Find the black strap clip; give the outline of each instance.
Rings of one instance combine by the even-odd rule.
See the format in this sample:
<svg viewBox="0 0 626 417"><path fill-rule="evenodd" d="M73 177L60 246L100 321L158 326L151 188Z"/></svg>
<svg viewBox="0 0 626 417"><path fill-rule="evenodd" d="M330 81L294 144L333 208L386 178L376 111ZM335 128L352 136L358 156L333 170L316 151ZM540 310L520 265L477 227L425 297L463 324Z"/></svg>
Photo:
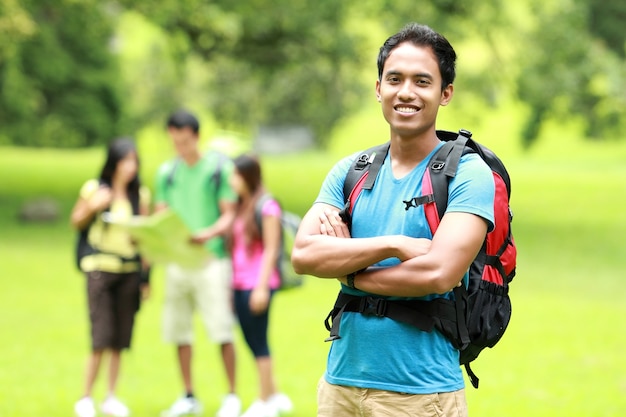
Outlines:
<svg viewBox="0 0 626 417"><path fill-rule="evenodd" d="M363 170L369 164L370 160L370 155L366 154L361 154L358 158L356 162L355 169L358 170Z"/></svg>
<svg viewBox="0 0 626 417"><path fill-rule="evenodd" d="M365 315L372 315L378 317L385 317L386 312L387 308L387 301L384 299L370 296L366 296L361 299L360 303L359 312Z"/></svg>

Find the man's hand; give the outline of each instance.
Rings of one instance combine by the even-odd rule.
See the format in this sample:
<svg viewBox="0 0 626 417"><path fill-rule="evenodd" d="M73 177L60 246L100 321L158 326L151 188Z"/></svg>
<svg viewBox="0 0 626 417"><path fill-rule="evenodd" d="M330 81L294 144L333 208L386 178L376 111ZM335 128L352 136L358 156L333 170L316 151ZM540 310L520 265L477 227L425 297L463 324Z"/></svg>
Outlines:
<svg viewBox="0 0 626 417"><path fill-rule="evenodd" d="M329 236L333 236L343 238L351 238L350 232L346 224L344 223L339 215L339 211L327 209L320 215L320 234Z"/></svg>
<svg viewBox="0 0 626 417"><path fill-rule="evenodd" d="M402 235L389 236L395 240L394 246L396 249L397 253L396 257L402 262L416 257L424 255L429 252L431 245L431 240L424 238L415 238Z"/></svg>
<svg viewBox="0 0 626 417"><path fill-rule="evenodd" d="M423 238L414 238L402 235L394 235L386 237L390 240L390 245L394 247L397 253L396 256L401 261L405 261L412 258L426 254L430 250L431 240ZM347 226L342 220L338 211L327 209L320 216L320 233L323 235L345 238L351 238L350 232Z"/></svg>
<svg viewBox="0 0 626 417"><path fill-rule="evenodd" d="M215 237L214 233L213 233L211 228L207 228L198 232L190 237L190 243L198 245L202 245L203 244L209 240Z"/></svg>

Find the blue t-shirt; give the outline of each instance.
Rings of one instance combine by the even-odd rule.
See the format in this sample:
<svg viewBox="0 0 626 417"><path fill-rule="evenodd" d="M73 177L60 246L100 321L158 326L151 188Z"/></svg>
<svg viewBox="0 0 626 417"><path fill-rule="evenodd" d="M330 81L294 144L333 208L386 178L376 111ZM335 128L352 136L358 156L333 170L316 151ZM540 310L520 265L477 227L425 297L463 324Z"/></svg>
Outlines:
<svg viewBox="0 0 626 417"><path fill-rule="evenodd" d="M325 377L328 383L414 394L424 394L455 391L465 386L459 363L459 353L439 331L425 332L414 327L391 319L368 316L353 312L345 312L341 318L340 334L341 338L333 342L329 353ZM389 153L381 168L372 190L363 190L355 203L352 222L352 238L359 238L400 234L414 237L433 238L425 217L423 206L412 207L407 210L404 202L421 195L422 180L430 158L441 144L407 175L400 179L393 178ZM491 171L477 154L463 155L456 175L449 185L449 199L447 212L463 212L475 214L486 219L490 231L493 227L494 180ZM343 185L348 170L357 153L342 160L336 164L326 177L316 201L340 208L344 206ZM396 257L381 261L377 266L392 266L400 262ZM342 291L357 295L368 294L342 285ZM430 299L441 295L434 294L420 299ZM452 298L451 292L442 297Z"/></svg>

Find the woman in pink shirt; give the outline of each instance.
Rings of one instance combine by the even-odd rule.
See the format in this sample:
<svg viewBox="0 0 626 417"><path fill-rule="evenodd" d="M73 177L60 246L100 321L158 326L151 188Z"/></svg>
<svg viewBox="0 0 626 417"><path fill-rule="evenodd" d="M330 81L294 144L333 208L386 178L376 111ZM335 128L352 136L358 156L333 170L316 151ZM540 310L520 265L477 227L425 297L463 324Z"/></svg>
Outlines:
<svg viewBox="0 0 626 417"><path fill-rule="evenodd" d="M292 403L286 395L277 392L272 369L272 362L268 341L269 312L273 293L281 285L276 265L279 256L282 232L280 221L281 209L277 201L267 194L262 182L260 162L250 155L242 155L234 160L235 171L231 178L231 185L239 196L237 215L234 223L231 253L233 264L233 281L235 308L244 337L255 359L259 376L260 389L259 397L246 411L241 417L272 417L292 410Z"/></svg>

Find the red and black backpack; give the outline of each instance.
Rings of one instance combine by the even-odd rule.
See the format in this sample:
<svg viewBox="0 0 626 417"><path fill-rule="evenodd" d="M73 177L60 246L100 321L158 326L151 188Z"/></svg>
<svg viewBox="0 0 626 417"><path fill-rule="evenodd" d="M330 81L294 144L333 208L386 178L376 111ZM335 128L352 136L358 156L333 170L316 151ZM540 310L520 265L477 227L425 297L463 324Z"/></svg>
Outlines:
<svg viewBox="0 0 626 417"><path fill-rule="evenodd" d="M454 288L454 299L395 301L371 296L359 297L340 292L334 307L324 323L330 332L329 341L339 338L339 322L343 311L354 311L366 314L387 317L413 325L425 331L439 330L460 352L460 364L464 365L473 386L478 388L478 379L471 369L470 364L486 346L491 348L500 340L508 325L511 315L511 302L509 296L509 284L515 275L517 251L511 230L512 214L509 204L511 192L510 177L501 160L491 151L473 140L469 131L461 130L457 132L437 131L438 137L446 143L434 154L424 175L421 196L414 199L410 204L423 205L429 227L434 234L446 210L448 202L448 184L455 175L462 155L472 152L478 154L492 170L495 184L494 212L495 228L487 234L481 249L470 267L468 288L461 286ZM389 142L364 151L353 163L347 174L344 184L344 208L340 214L350 228L352 210L361 190L372 188L389 149Z"/></svg>

